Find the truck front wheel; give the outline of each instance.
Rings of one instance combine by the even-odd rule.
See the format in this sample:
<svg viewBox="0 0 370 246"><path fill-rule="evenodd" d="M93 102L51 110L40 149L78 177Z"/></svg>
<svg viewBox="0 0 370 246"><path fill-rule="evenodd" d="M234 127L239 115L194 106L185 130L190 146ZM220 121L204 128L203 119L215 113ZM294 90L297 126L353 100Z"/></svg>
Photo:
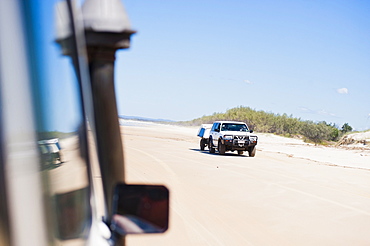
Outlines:
<svg viewBox="0 0 370 246"><path fill-rule="evenodd" d="M220 155L224 155L226 150L226 148L224 144L223 145L221 140L219 140L218 143L218 151Z"/></svg>
<svg viewBox="0 0 370 246"><path fill-rule="evenodd" d="M256 153L256 147L254 146L250 147L249 146L248 153L250 157L254 157Z"/></svg>

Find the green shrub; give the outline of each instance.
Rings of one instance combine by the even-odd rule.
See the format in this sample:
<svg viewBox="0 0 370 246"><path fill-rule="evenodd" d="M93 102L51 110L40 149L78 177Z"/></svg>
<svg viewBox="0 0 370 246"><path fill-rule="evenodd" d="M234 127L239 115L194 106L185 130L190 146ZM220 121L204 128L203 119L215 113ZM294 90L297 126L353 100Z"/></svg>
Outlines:
<svg viewBox="0 0 370 246"><path fill-rule="evenodd" d="M352 130L348 123L344 124L341 130L334 124L329 124L324 121L316 123L312 121L304 121L299 118L296 118L291 115L283 114L283 115L271 113L263 111L257 111L248 107L239 106L228 110L224 113L215 113L209 116L205 116L186 122L179 122L180 124L193 125L198 125L206 123L212 123L215 121L222 120L241 121L247 123L250 129L252 129L258 132L273 133L286 136L302 135L307 139L315 143L321 143L324 141L336 141L345 133Z"/></svg>

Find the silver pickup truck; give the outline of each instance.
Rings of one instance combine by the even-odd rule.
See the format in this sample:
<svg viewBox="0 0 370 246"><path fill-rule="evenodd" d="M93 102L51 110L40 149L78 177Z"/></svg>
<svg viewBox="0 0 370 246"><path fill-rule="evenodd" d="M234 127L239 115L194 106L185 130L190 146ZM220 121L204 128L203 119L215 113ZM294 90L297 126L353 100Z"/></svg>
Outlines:
<svg viewBox="0 0 370 246"><path fill-rule="evenodd" d="M247 124L243 122L229 121L218 121L214 122L210 131L209 136L208 148L210 153L215 153L216 148L218 150L219 154L224 155L226 151L232 151L232 152L236 150L239 155L241 155L246 151L248 152L249 156L254 157L256 153L256 148L258 137L254 134L252 134L254 130L249 130Z"/></svg>

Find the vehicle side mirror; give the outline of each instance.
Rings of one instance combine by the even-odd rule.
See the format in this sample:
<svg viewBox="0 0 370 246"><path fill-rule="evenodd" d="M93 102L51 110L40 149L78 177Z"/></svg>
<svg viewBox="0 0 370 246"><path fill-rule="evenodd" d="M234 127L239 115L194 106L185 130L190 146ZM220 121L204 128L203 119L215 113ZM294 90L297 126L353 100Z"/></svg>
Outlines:
<svg viewBox="0 0 370 246"><path fill-rule="evenodd" d="M113 213L111 226L112 230L122 235L130 234L153 233L163 233L168 229L169 215L169 191L165 186L159 185L138 185L118 184L114 190L113 205Z"/></svg>
<svg viewBox="0 0 370 246"><path fill-rule="evenodd" d="M253 130L250 130L250 133L253 133Z"/></svg>
<svg viewBox="0 0 370 246"><path fill-rule="evenodd" d="M220 129L215 129L215 132L220 132Z"/></svg>

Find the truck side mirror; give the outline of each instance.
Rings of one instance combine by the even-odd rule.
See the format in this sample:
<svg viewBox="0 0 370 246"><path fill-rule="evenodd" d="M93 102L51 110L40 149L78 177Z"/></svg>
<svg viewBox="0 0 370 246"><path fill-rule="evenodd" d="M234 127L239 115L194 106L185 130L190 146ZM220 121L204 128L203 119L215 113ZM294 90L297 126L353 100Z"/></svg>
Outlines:
<svg viewBox="0 0 370 246"><path fill-rule="evenodd" d="M169 213L169 191L165 186L159 185L138 185L118 184L114 190L113 205L113 213L111 225L112 230L122 235L130 234L153 233L163 233L168 229Z"/></svg>
<svg viewBox="0 0 370 246"><path fill-rule="evenodd" d="M253 130L250 130L250 133L253 133Z"/></svg>

